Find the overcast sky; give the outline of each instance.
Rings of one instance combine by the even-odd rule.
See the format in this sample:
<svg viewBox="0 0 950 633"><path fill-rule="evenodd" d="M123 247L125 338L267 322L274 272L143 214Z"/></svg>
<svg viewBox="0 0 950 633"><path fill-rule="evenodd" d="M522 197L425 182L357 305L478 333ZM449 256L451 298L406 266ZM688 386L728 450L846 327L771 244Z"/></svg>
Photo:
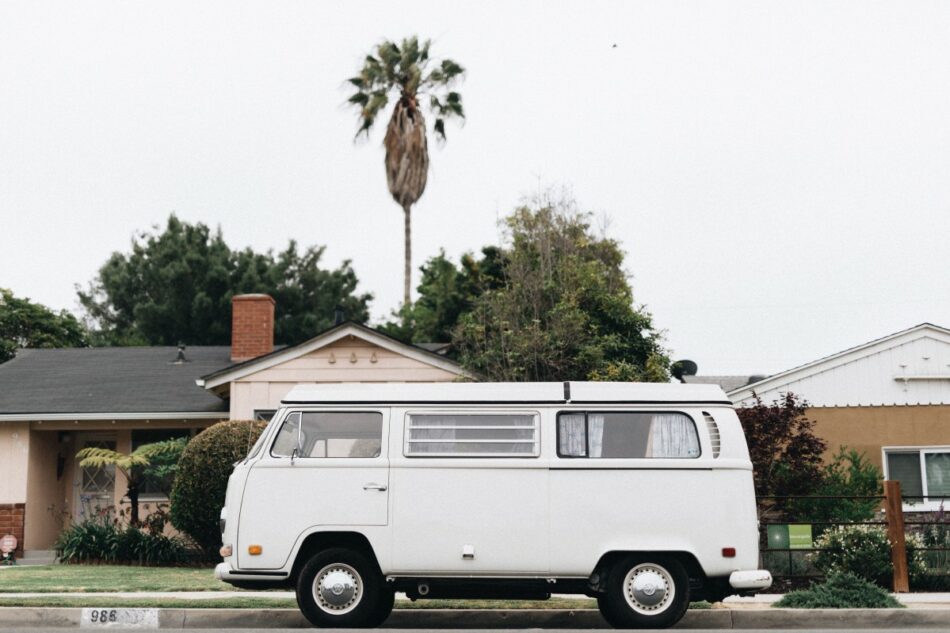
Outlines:
<svg viewBox="0 0 950 633"><path fill-rule="evenodd" d="M622 242L637 301L651 310L675 358L693 358L703 373L773 373L928 320L950 327L950 3L944 2L531 2L95 2L4 2L0 10L0 286L53 307L77 311L74 284L86 284L113 250L128 251L132 234L176 214L184 220L220 226L232 247L283 248L289 239L327 246L327 266L350 258L365 290L376 294L372 312L377 322L399 303L402 285L402 212L389 196L383 171L382 132L354 145L355 119L343 84L376 41L415 33L434 39L433 54L459 60L468 70L462 90L468 118L463 127L450 126L445 147L432 143L429 185L413 216L415 265L444 248L452 257L498 240L497 220L540 187L569 187L582 207L609 219L608 234Z"/></svg>

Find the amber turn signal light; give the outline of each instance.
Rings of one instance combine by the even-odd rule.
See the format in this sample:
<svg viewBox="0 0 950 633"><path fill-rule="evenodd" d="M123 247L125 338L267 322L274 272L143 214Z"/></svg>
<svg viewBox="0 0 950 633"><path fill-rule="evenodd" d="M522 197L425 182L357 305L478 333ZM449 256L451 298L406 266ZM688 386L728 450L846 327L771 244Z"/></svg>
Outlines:
<svg viewBox="0 0 950 633"><path fill-rule="evenodd" d="M248 546L248 553L251 555L260 555L262 552L262 547L259 545L252 545Z"/></svg>
<svg viewBox="0 0 950 633"><path fill-rule="evenodd" d="M736 549L733 547L726 547L722 549L722 556L728 558L732 558L736 556Z"/></svg>

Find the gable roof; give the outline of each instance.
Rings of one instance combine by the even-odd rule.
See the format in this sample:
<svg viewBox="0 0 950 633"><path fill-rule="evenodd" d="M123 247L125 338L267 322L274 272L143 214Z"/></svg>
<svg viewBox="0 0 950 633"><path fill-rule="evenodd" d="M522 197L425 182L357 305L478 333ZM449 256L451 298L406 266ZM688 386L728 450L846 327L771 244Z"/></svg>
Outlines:
<svg viewBox="0 0 950 633"><path fill-rule="evenodd" d="M945 381L950 385L950 329L926 322L773 375L753 383L729 391L727 395L736 403L751 400L753 392L768 400L768 392L775 394L788 391L801 395L816 406L848 406L950 402L950 398L942 398L931 388L924 394L909 394L907 387L908 383L937 383ZM843 380L843 372L854 368L857 363L874 361L875 365L864 368L862 377L850 376ZM935 351L941 351L947 358L928 365L929 355ZM904 395L894 393L892 387L902 388ZM865 393L857 393L857 389L864 389Z"/></svg>
<svg viewBox="0 0 950 633"><path fill-rule="evenodd" d="M23 349L18 351L16 357L0 365L0 419L30 419L42 414L68 414L77 418L89 418L96 414L105 414L114 418L128 417L134 414L179 413L227 414L228 405L215 395L196 386L195 378L230 364L230 348L226 346L196 346L184 349L187 362L175 363L178 349L174 347L119 347L40 349Z"/></svg>
<svg viewBox="0 0 950 633"><path fill-rule="evenodd" d="M355 336L379 347L463 377L473 377L470 373L464 370L459 364L440 354L416 345L408 344L367 326L348 321L335 326L302 343L280 349L268 354L223 368L203 376L196 380L197 385L210 390L252 374L283 363L334 343L349 336Z"/></svg>

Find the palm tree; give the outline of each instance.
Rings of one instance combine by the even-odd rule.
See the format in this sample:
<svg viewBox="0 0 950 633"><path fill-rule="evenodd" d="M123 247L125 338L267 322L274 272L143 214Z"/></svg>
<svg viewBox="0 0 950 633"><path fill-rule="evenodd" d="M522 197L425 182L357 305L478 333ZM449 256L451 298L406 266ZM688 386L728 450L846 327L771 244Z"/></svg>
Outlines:
<svg viewBox="0 0 950 633"><path fill-rule="evenodd" d="M378 114L387 106L391 94L397 98L384 138L386 175L390 194L403 209L405 240L404 276L404 305L408 306L410 302L411 256L411 208L425 190L429 162L425 121L420 102L428 96L428 108L434 117L433 131L440 140L445 141L445 119L456 116L464 119L461 95L449 89L464 74L464 68L448 58L438 62L429 57L430 39L420 44L417 36L403 39L400 46L391 41L383 41L373 54L367 55L359 75L348 80L357 90L348 100L359 109L360 127L356 135L369 134Z"/></svg>
<svg viewBox="0 0 950 633"><path fill-rule="evenodd" d="M139 490L145 474L145 469L151 465L153 460L157 457L176 454L180 454L187 442L185 437L142 445L128 455L111 449L100 447L88 447L79 451L76 456L81 467L94 467L103 468L109 466L113 466L125 476L128 488L126 493L130 500L131 513L130 522L134 527L140 524L138 508Z"/></svg>

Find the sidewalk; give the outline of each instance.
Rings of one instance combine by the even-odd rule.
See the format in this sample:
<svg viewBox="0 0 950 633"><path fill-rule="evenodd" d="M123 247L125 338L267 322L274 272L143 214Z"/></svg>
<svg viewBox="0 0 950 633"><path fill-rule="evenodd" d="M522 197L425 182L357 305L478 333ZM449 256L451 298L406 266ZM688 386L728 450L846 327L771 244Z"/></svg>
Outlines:
<svg viewBox="0 0 950 633"><path fill-rule="evenodd" d="M43 593L0 593L0 599L49 598L96 599L99 605L111 598L155 600L170 599L187 602L184 607L165 608L89 607L0 607L0 628L79 628L93 626L103 612L115 613L120 622L134 623L137 628L163 629L284 628L311 628L297 608L269 608L260 606L260 601L294 601L293 591L208 591L162 592L137 591L133 592ZM732 597L707 609L690 610L676 628L691 629L803 629L950 630L950 593L894 594L907 609L778 609L771 606L782 595L762 594L746 598ZM610 629L596 609L439 609L399 608L401 602L408 602L404 595L398 594L396 609L382 627L392 629L424 628L437 629ZM256 608L203 608L202 603L216 599L253 599L258 601ZM573 595L556 595L562 598L578 598Z"/></svg>

